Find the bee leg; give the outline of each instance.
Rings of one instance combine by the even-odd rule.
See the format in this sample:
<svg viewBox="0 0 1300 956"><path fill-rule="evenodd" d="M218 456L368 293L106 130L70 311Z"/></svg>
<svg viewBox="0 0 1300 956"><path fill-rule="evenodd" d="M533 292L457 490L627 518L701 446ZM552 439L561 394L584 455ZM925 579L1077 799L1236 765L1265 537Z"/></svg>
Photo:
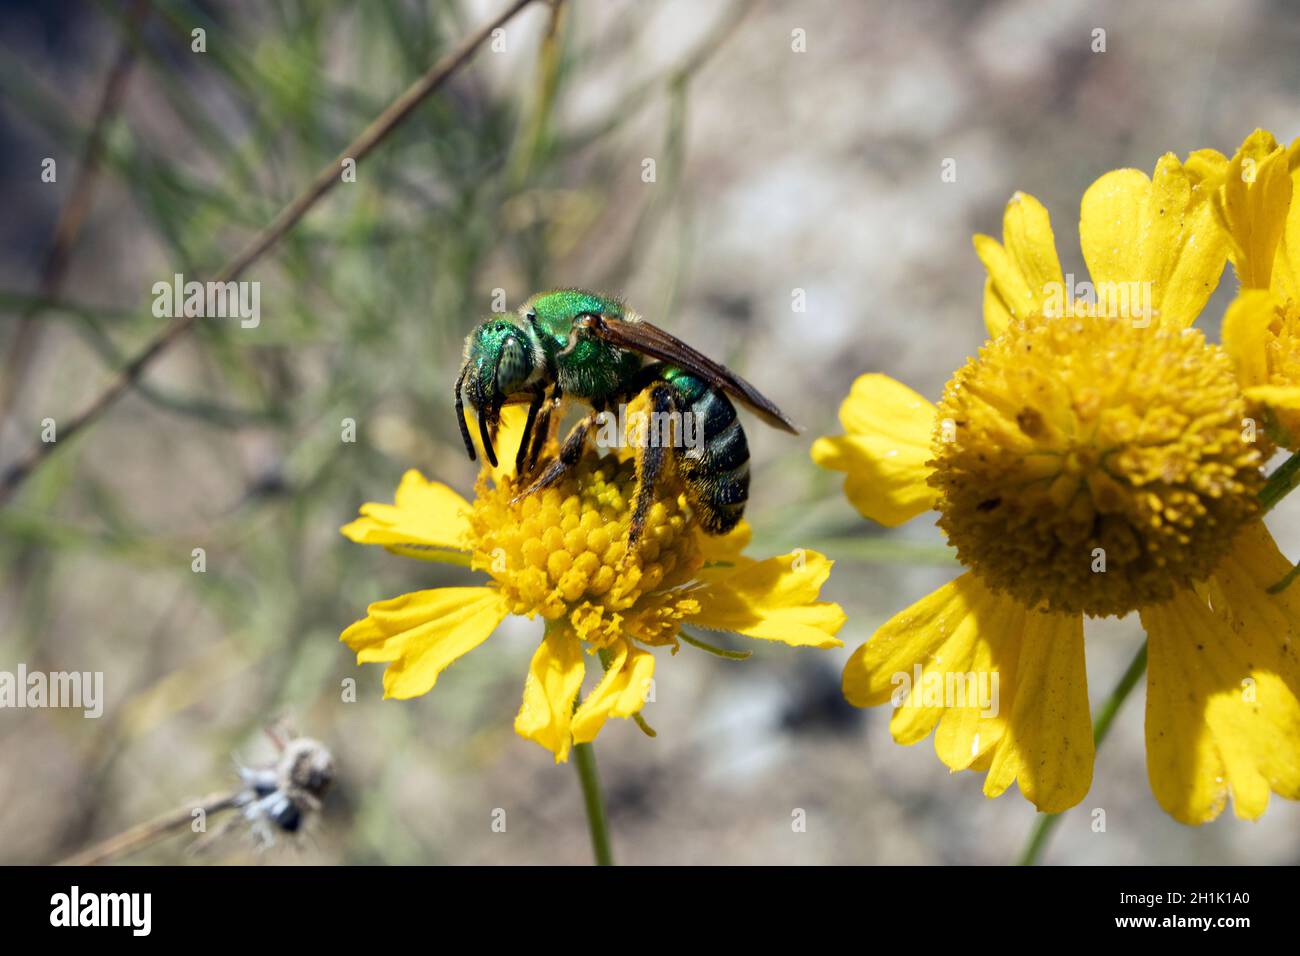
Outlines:
<svg viewBox="0 0 1300 956"><path fill-rule="evenodd" d="M539 390L533 396L529 406L525 425L516 454L515 471L516 476L522 477L524 473L524 466L528 458L531 444L530 439L541 407L545 397L543 392ZM543 430L547 427L548 422L543 422L541 426Z"/></svg>
<svg viewBox="0 0 1300 956"><path fill-rule="evenodd" d="M536 469L542 449L552 437L553 427L559 422L555 415L561 404L561 392L558 385L553 389L550 397L541 411L537 425L533 433L531 447L528 457L525 473L530 474Z"/></svg>
<svg viewBox="0 0 1300 956"><path fill-rule="evenodd" d="M515 503L532 494L556 483L579 462L588 435L598 413L592 412L574 425L567 436L557 456L533 482L511 501Z"/></svg>
<svg viewBox="0 0 1300 956"><path fill-rule="evenodd" d="M632 518L630 522L627 541L627 549L630 554L640 539L649 510L654 501L656 488L666 458L672 450L657 441L664 433L652 427L647 432L647 441L637 454L637 481ZM676 398L672 387L661 380L650 385L647 391L653 413L662 421L668 421L666 417L677 409ZM669 435L669 442L678 440L679 436Z"/></svg>
<svg viewBox="0 0 1300 956"><path fill-rule="evenodd" d="M530 447L526 456L523 469L516 472L521 476L531 474L536 470L541 451L548 439L549 434L552 428L552 406L548 403L542 408L531 437Z"/></svg>

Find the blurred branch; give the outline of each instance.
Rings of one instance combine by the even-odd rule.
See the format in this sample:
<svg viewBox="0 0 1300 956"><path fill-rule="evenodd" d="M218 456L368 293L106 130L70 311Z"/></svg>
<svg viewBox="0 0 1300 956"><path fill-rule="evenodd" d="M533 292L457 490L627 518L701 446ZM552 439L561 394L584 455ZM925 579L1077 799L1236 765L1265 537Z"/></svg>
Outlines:
<svg viewBox="0 0 1300 956"><path fill-rule="evenodd" d="M33 317L45 313L64 313L76 320L78 333L86 340L108 367L117 366L123 359L121 351L103 328L102 319L127 319L135 316L133 311L104 308L77 302L49 300L34 296L0 290L0 312L8 305L19 304ZM199 398L191 398L163 391L142 381L137 381L134 386L138 394L152 404L170 412L189 416L219 428L232 428L278 423L283 417L276 408L241 408Z"/></svg>
<svg viewBox="0 0 1300 956"><path fill-rule="evenodd" d="M533 166L549 144L549 126L559 83L562 60L562 29L567 16L565 0L548 0L551 10L547 28L542 38L537 74L536 103L527 120L525 131L518 141L517 150L511 162L511 180L517 189L528 180Z"/></svg>
<svg viewBox="0 0 1300 956"><path fill-rule="evenodd" d="M652 93L665 84L669 89L686 84L705 66L735 32L754 5L754 0L735 0L719 18L715 26L683 59L680 64L669 72L666 79L661 74L643 82L632 89L601 119L594 121L566 138L567 143L580 145L601 138L621 126L654 100Z"/></svg>
<svg viewBox="0 0 1300 956"><path fill-rule="evenodd" d="M695 76L735 33L753 5L752 0L736 0L718 19L714 26L666 76L655 78L641 85L620 103L608 121L599 123L581 135L585 137L603 136L616 129L642 106L653 100L651 93L662 83L666 84L669 111L665 131L665 188L655 191L642 209L618 258L606 269L602 284L607 287L621 288L648 246L648 235L656 230L674 203L682 208L681 175L686 162L687 110L691 83ZM683 274L691 257L690 229L684 217L675 247L676 257L662 300L660 315L671 314L677 298Z"/></svg>
<svg viewBox="0 0 1300 956"><path fill-rule="evenodd" d="M321 169L310 185L291 202L238 254L211 281L232 282L288 233L308 211L340 181L342 160L349 158L359 163L472 56L494 32L534 0L516 0L507 9L462 42L396 99L340 153L336 160ZM8 469L0 482L0 504L5 504L21 484L59 447L101 416L123 395L157 358L194 326L199 316L184 316L174 320L129 361L104 389L80 412L61 427L61 441L35 444L26 455Z"/></svg>
<svg viewBox="0 0 1300 956"><path fill-rule="evenodd" d="M532 177L536 167L549 157L554 139L551 129L552 115L561 79L567 17L565 0L547 0L551 8L547 27L541 38L535 82L535 101L523 122L508 162L506 176L512 193L527 195L525 188ZM520 244L519 252L529 288L537 288L545 284L543 277L549 260L548 225L544 216L536 219L528 229L520 229L518 237Z"/></svg>
<svg viewBox="0 0 1300 956"><path fill-rule="evenodd" d="M134 59L132 41L124 39L106 77L79 169L76 173L68 200L61 209L52 240L43 262L38 286L40 299L51 299L56 296L66 275L71 250L90 209L104 145L106 128L122 104ZM22 314L12 338L0 376L0 435L38 340L40 328L35 320L38 307L32 307ZM149 12L150 0L136 0L127 16L132 29L138 32Z"/></svg>
<svg viewBox="0 0 1300 956"><path fill-rule="evenodd" d="M233 807L238 791L210 796L194 804L185 804L156 819L134 827L89 848L60 861L59 865L78 866L88 866L107 862L115 858L144 848L192 824L195 818L194 810L202 810L205 815L216 813Z"/></svg>

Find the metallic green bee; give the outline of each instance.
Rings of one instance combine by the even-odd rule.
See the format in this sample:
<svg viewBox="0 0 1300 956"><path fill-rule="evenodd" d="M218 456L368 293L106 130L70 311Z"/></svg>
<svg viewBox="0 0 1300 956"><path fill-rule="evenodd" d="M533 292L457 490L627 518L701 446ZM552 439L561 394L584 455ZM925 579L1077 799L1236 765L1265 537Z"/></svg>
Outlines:
<svg viewBox="0 0 1300 956"><path fill-rule="evenodd" d="M638 483L629 532L630 546L638 540L670 447L692 506L706 532L723 535L740 521L749 492L749 450L730 394L772 426L797 434L798 429L779 409L742 378L646 321L618 300L571 288L537 294L522 306L515 317L495 317L480 324L466 339L464 363L455 382L455 407L469 459L476 457L462 405L466 399L475 410L485 455L496 466L494 442L504 404L529 403L524 435L516 456L516 474L528 477L537 467L539 454L568 401L581 401L592 411L571 429L557 455L518 497L523 497L556 483L578 462L587 439L607 411L646 392L652 413L680 424L692 420L701 439L699 447L683 454L680 438L667 443L646 442L638 452Z"/></svg>

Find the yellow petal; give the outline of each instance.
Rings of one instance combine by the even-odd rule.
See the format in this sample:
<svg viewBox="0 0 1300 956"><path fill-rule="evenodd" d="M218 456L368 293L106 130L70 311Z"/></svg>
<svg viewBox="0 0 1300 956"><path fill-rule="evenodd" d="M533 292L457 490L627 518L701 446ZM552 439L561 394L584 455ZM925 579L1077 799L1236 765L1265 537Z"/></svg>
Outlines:
<svg viewBox="0 0 1300 956"><path fill-rule="evenodd" d="M834 563L815 551L802 551L778 557L742 563L729 574L710 579L695 593L701 606L699 613L688 619L689 623L708 629L733 632L758 639L780 641L790 645L829 648L843 646L834 636L845 623L845 614L838 604L818 601L819 593Z"/></svg>
<svg viewBox="0 0 1300 956"><path fill-rule="evenodd" d="M368 503L362 505L359 518L344 526L340 532L357 543L381 545L397 553L433 560L445 560L447 551L466 551L469 546L470 525L468 517L470 506L463 498L445 484L429 481L413 468L404 474L396 492L394 504Z"/></svg>
<svg viewBox="0 0 1300 956"><path fill-rule="evenodd" d="M1082 250L1093 283L1097 286L1139 280L1141 268L1141 237L1145 213L1151 192L1151 181L1144 172L1134 169L1121 169L1104 174L1086 190L1081 203L1080 220L1080 238Z"/></svg>
<svg viewBox="0 0 1300 956"><path fill-rule="evenodd" d="M1234 629L1264 625L1278 639L1268 644L1271 666L1288 673L1295 666L1300 650L1287 640L1300 617L1300 587L1289 587L1274 593L1267 591L1291 571L1293 564L1282 554L1264 522L1256 522L1244 528L1213 578L1226 592L1219 594L1217 602Z"/></svg>
<svg viewBox="0 0 1300 956"><path fill-rule="evenodd" d="M953 770L969 767L995 744L1005 728L1001 715L1003 688L1014 669L1015 647L1024 625L1025 612L1016 602L993 594L969 571L893 617L852 655L843 673L843 691L849 703L861 707L890 702L896 707L889 727L896 742L907 746L924 739L941 719L940 733L936 734L936 753ZM973 674L976 681L981 680L977 667L988 683L997 672L998 713L983 713L987 708L971 706L969 696L963 701L947 699L946 686ZM936 698L935 689L945 691Z"/></svg>
<svg viewBox="0 0 1300 956"><path fill-rule="evenodd" d="M1063 288L1063 278L1048 214L1040 202L1028 194L1016 193L1008 203L1004 212L1002 245L987 235L975 235L974 242L976 252L990 275L985 291L985 321L991 336L996 336L1005 330L1010 318L1024 319L1040 313L1047 298Z"/></svg>
<svg viewBox="0 0 1300 956"><path fill-rule="evenodd" d="M1226 174L1229 160L1221 153L1212 149L1202 149L1191 152L1183 165L1194 185L1206 184L1215 190L1221 185Z"/></svg>
<svg viewBox="0 0 1300 956"><path fill-rule="evenodd" d="M1118 170L1102 176L1086 191L1081 206L1080 235L1083 252L1099 297L1122 297L1126 287L1143 297L1148 290L1153 310L1161 322L1180 328L1188 326L1197 318L1218 283L1227 254L1227 239L1216 218L1211 198L1213 184L1186 170L1174 155L1167 154L1158 161L1152 181L1138 170Z"/></svg>
<svg viewBox="0 0 1300 956"><path fill-rule="evenodd" d="M1291 199L1292 188L1286 150L1278 145L1270 133L1257 128L1242 144L1228 166L1222 187L1216 196L1216 208L1229 237L1231 256L1242 287L1248 289L1268 289L1277 246L1281 240Z"/></svg>
<svg viewBox="0 0 1300 956"><path fill-rule="evenodd" d="M1277 317L1278 302L1272 293L1261 289L1242 290L1228 308L1223 319L1222 334L1223 347L1233 359L1239 381L1244 388L1267 384L1269 380L1266 345L1270 323Z"/></svg>
<svg viewBox="0 0 1300 956"><path fill-rule="evenodd" d="M911 677L915 665L926 666L942 654L943 662L953 668L963 667L971 658L977 630L974 626L980 613L987 614L996 599L973 573L967 572L897 614L876 631L874 635L854 652L847 664L843 676L843 691L847 700L856 707L876 706L891 700L905 677Z"/></svg>
<svg viewBox="0 0 1300 956"><path fill-rule="evenodd" d="M1292 386L1261 385L1246 388L1242 391L1246 398L1273 408L1291 411L1300 411L1300 387Z"/></svg>
<svg viewBox="0 0 1300 956"><path fill-rule="evenodd" d="M1009 306L999 293L997 286L991 278L986 278L985 282L983 300L983 313L989 335L995 338L1005 332L1011 323L1014 317Z"/></svg>
<svg viewBox="0 0 1300 956"><path fill-rule="evenodd" d="M983 789L990 798L1001 794L1015 778L1023 795L1042 813L1061 812L1079 803L1090 789L1094 757L1094 744L1087 689L1082 618L1078 616L1030 613L1022 639L1014 681L1018 687L1007 722L1007 729L994 755Z"/></svg>
<svg viewBox="0 0 1300 956"><path fill-rule="evenodd" d="M975 234L971 239L977 255L987 272L984 299L984 318L990 337L998 337L1014 319L1028 317L1036 311L1037 300L1007 250L993 237L983 234Z"/></svg>
<svg viewBox="0 0 1300 956"><path fill-rule="evenodd" d="M892 528L933 507L938 493L928 485L931 433L935 424L936 407L912 390L883 374L864 374L857 379L839 412L846 436L819 438L812 447L812 459L822 467L846 472L845 493L862 515Z"/></svg>
<svg viewBox="0 0 1300 956"><path fill-rule="evenodd" d="M1271 287L1282 300L1300 302L1300 198L1296 198L1300 192L1300 138L1296 138L1287 149L1287 159L1290 170L1292 200L1288 209L1281 240L1275 255L1271 276Z"/></svg>
<svg viewBox="0 0 1300 956"><path fill-rule="evenodd" d="M551 626L533 657L525 685L522 704L514 725L518 734L539 744L552 752L557 763L567 761L572 744L571 727L575 701L581 688L585 671L581 642L563 627Z"/></svg>
<svg viewBox="0 0 1300 956"><path fill-rule="evenodd" d="M432 689L439 674L457 659L486 640L509 612L507 603L495 588L469 587L423 590L369 605L366 618L349 626L340 637L356 653L358 663L390 662L384 674L385 697L404 699L422 695Z"/></svg>
<svg viewBox="0 0 1300 956"><path fill-rule="evenodd" d="M710 535L697 528L696 533L700 551L706 564L731 564L737 561L752 538L752 528L743 518L730 532L722 535Z"/></svg>
<svg viewBox="0 0 1300 956"><path fill-rule="evenodd" d="M1063 278L1048 211L1033 195L1017 192L1007 204L1004 212L1003 229L1003 240L1005 248L1030 291L1032 302L1031 311L1039 311L1044 300L1063 285Z"/></svg>
<svg viewBox="0 0 1300 956"><path fill-rule="evenodd" d="M1025 627L1026 611L1014 601L996 598L986 590L980 598L982 609L962 620L951 642L943 643L934 659L925 666L925 673L938 673L943 677L945 698L935 733L935 750L941 761L954 772L971 768L984 757L991 758L1006 730L1004 703L1009 708L1011 697L1005 693L1015 686L1016 645ZM979 695L981 688L988 694L987 700L982 700ZM896 717L899 728L907 725Z"/></svg>
<svg viewBox="0 0 1300 956"><path fill-rule="evenodd" d="M1144 234L1142 279L1152 283L1152 302L1162 322L1178 327L1189 327L1197 318L1217 285L1227 257L1227 239L1216 222L1210 190L1195 185L1174 155L1166 154L1157 164L1146 214L1147 224Z"/></svg>
<svg viewBox="0 0 1300 956"><path fill-rule="evenodd" d="M1300 667L1294 638L1300 631L1296 596L1270 596L1266 589L1291 568L1259 522L1244 531L1208 586L1217 595L1214 610L1198 595L1185 591L1171 601L1141 612L1150 639L1146 726L1149 779L1157 800L1166 811L1184 823L1199 824L1216 818L1231 795L1236 816L1253 820L1265 811L1271 790L1293 800L1300 796Z"/></svg>
<svg viewBox="0 0 1300 956"><path fill-rule="evenodd" d="M501 411L498 433L492 441L498 462L497 466L490 465L483 450L477 422L470 408L465 408L466 422L482 466L490 475L495 486L499 487L508 479L514 476L516 458L527 419L527 405L517 403L504 406Z"/></svg>
<svg viewBox="0 0 1300 956"><path fill-rule="evenodd" d="M892 702L896 708L889 727L896 741L908 745L923 739L937 723L935 751L950 769L989 770L984 793L995 797L1017 779L1024 795L1043 811L1052 813L1077 803L1090 787L1093 749L1084 670L1081 617L1028 612L1012 599L991 592L969 572L896 615L851 656L842 678L845 697L856 707Z"/></svg>
<svg viewBox="0 0 1300 956"><path fill-rule="evenodd" d="M625 641L619 643L601 681L579 706L573 717L571 730L575 742L581 743L593 741L608 717L627 718L640 711L648 697L652 684L654 669L654 655Z"/></svg>

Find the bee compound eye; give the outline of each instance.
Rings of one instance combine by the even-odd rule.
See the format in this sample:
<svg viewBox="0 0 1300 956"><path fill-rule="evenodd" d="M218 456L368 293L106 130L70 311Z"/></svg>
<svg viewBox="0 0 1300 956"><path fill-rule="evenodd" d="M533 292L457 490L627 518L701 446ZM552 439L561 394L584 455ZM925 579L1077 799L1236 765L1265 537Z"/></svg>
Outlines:
<svg viewBox="0 0 1300 956"><path fill-rule="evenodd" d="M520 337L510 336L503 344L498 366L497 379L498 388L504 393L508 394L521 384L527 378L529 371L529 357L526 345Z"/></svg>

